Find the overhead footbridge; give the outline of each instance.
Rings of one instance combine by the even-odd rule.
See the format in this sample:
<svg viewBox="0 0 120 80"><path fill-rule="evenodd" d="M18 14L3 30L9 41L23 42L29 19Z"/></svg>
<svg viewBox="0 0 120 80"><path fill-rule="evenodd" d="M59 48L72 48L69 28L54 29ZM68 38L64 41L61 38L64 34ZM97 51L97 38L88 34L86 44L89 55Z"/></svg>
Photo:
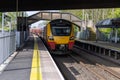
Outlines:
<svg viewBox="0 0 120 80"><path fill-rule="evenodd" d="M71 22L80 27L82 27L82 23L83 24L81 19L80 19L74 15L69 13L55 12L49 12L41 11L37 13L33 15L32 15L27 18L28 22L27 21L28 25L30 25L40 20L51 20L49 21L56 19L65 19Z"/></svg>

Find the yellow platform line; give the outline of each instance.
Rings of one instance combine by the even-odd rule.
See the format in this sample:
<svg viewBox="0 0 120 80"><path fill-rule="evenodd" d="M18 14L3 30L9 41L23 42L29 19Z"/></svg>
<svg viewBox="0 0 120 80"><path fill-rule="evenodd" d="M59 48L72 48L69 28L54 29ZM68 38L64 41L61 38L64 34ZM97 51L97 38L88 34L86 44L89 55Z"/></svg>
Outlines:
<svg viewBox="0 0 120 80"><path fill-rule="evenodd" d="M30 80L42 80L42 75L40 63L40 56L38 48L38 46L35 36L34 37L34 49L32 61L32 65L30 77Z"/></svg>

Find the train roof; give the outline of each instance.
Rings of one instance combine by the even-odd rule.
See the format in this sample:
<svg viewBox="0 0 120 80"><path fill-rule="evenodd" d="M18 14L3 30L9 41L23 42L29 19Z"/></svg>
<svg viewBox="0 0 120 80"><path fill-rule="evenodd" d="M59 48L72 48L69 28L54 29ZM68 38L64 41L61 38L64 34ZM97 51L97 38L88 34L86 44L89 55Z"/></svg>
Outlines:
<svg viewBox="0 0 120 80"><path fill-rule="evenodd" d="M62 24L66 24L71 25L73 23L68 20L62 19L55 19L51 21L50 20L50 24L59 24L57 25Z"/></svg>

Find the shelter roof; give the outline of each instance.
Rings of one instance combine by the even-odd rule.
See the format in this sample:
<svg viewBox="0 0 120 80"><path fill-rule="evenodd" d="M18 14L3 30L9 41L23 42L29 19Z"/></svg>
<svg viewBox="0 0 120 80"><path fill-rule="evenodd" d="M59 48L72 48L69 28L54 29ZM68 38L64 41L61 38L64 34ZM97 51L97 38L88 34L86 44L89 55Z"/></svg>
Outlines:
<svg viewBox="0 0 120 80"><path fill-rule="evenodd" d="M6 12L11 11L29 11L44 10L56 10L71 9L83 9L98 8L116 8L120 7L120 0L0 0L0 10L1 12L5 12L6 10Z"/></svg>
<svg viewBox="0 0 120 80"><path fill-rule="evenodd" d="M111 19L105 19L98 22L95 26L98 28L120 28L120 18L113 18Z"/></svg>

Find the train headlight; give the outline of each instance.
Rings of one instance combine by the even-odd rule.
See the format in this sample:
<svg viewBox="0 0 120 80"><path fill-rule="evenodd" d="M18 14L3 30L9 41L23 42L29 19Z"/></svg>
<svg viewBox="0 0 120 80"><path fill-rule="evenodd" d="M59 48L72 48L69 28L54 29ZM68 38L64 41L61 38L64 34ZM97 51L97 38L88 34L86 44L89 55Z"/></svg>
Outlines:
<svg viewBox="0 0 120 80"><path fill-rule="evenodd" d="M48 36L49 41L50 40L54 40L53 36Z"/></svg>
<svg viewBox="0 0 120 80"><path fill-rule="evenodd" d="M74 40L74 36L72 36L71 35L70 40Z"/></svg>

